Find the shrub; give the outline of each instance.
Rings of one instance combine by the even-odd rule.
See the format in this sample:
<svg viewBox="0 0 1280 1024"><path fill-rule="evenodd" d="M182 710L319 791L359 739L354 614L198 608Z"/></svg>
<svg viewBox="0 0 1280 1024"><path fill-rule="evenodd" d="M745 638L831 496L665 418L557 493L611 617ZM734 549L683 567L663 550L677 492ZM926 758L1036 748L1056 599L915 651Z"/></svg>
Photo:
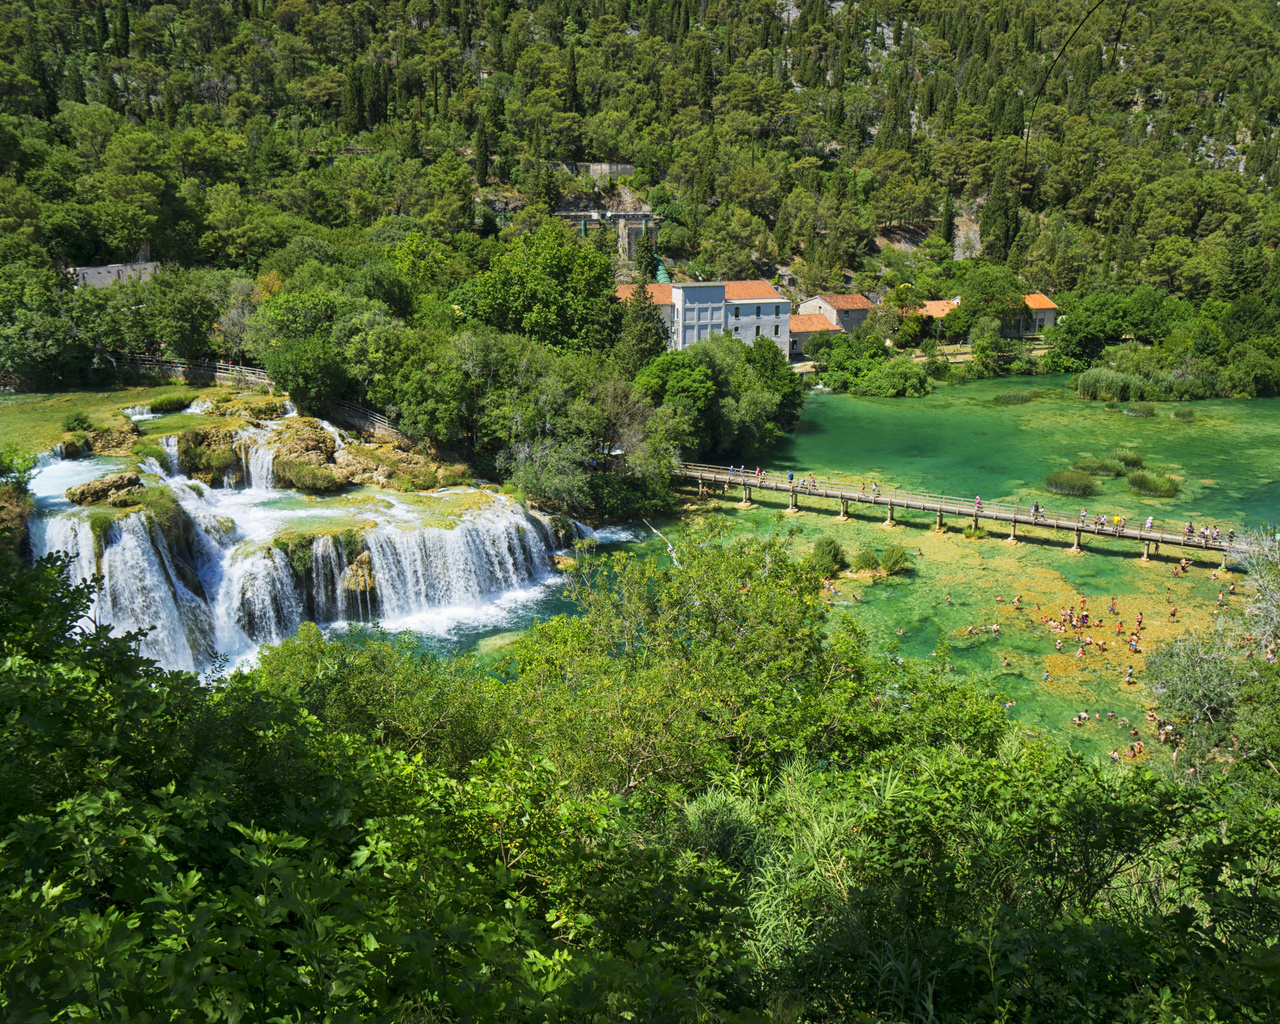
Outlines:
<svg viewBox="0 0 1280 1024"><path fill-rule="evenodd" d="M1121 407L1119 402L1115 400L1108 400L1103 407L1109 411L1120 411Z"/></svg>
<svg viewBox="0 0 1280 1024"><path fill-rule="evenodd" d="M1155 411L1154 406L1149 402L1133 402L1125 411L1127 415L1144 418L1149 418L1154 416Z"/></svg>
<svg viewBox="0 0 1280 1024"><path fill-rule="evenodd" d="M150 403L151 413L162 414L176 412L187 408L196 400L197 394L190 392L180 392L153 399Z"/></svg>
<svg viewBox="0 0 1280 1024"><path fill-rule="evenodd" d="M823 536L818 539L814 546L810 561L823 576L831 576L847 565L847 559L843 548L835 538L828 536Z"/></svg>
<svg viewBox="0 0 1280 1024"><path fill-rule="evenodd" d="M1143 456L1133 448L1123 447L1111 450L1110 459L1121 464L1126 470L1141 469L1144 463Z"/></svg>
<svg viewBox="0 0 1280 1024"><path fill-rule="evenodd" d="M141 459L151 458L162 467L166 467L167 457L163 449L151 439L141 439L132 443L132 452Z"/></svg>
<svg viewBox="0 0 1280 1024"><path fill-rule="evenodd" d="M892 575L899 573L909 568L907 554L904 549L896 545L889 545L882 554L880 560L881 569L887 574Z"/></svg>
<svg viewBox="0 0 1280 1024"><path fill-rule="evenodd" d="M473 477L467 464L457 464L438 467L439 486L458 486L471 484Z"/></svg>
<svg viewBox="0 0 1280 1024"><path fill-rule="evenodd" d="M1033 401L1036 397L1036 392L1025 390L1016 390L997 395L993 400L994 404L1005 405L1009 405L1024 404Z"/></svg>
<svg viewBox="0 0 1280 1024"><path fill-rule="evenodd" d="M315 492L333 491L342 488L343 484L327 467L316 467L304 462L281 459L276 459L273 466L275 483L304 491Z"/></svg>
<svg viewBox="0 0 1280 1024"><path fill-rule="evenodd" d="M1046 478L1045 483L1046 489L1057 494L1076 496L1088 496L1097 493L1091 474L1072 469L1051 472Z"/></svg>
<svg viewBox="0 0 1280 1024"><path fill-rule="evenodd" d="M1183 406L1174 409L1171 414L1171 418L1180 422L1190 422L1194 420L1195 416L1195 411L1189 407Z"/></svg>
<svg viewBox="0 0 1280 1024"><path fill-rule="evenodd" d="M1139 469L1129 473L1128 478L1129 487L1134 493L1151 497L1173 497L1180 491L1178 482L1167 475Z"/></svg>
<svg viewBox="0 0 1280 1024"><path fill-rule="evenodd" d="M1072 464L1072 469L1095 476L1109 476L1114 477L1122 475L1124 468L1120 462L1116 461L1098 459L1088 456L1077 458Z"/></svg>
<svg viewBox="0 0 1280 1024"><path fill-rule="evenodd" d="M94 425L87 413L81 410L73 410L65 415L62 421L62 429L67 432L89 431L95 429Z"/></svg>
<svg viewBox="0 0 1280 1024"><path fill-rule="evenodd" d="M879 558L875 551L864 548L858 551L855 556L853 562L853 568L858 571L873 570L877 569L880 563Z"/></svg>
<svg viewBox="0 0 1280 1024"><path fill-rule="evenodd" d="M987 531L983 528L969 525L964 528L963 534L966 539L981 539L987 537Z"/></svg>

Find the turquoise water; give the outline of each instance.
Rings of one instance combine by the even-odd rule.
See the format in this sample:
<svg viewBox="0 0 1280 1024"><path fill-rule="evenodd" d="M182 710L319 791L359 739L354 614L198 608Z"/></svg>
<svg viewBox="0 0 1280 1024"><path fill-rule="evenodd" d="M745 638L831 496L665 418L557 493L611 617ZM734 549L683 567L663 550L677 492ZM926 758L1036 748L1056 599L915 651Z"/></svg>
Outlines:
<svg viewBox="0 0 1280 1024"><path fill-rule="evenodd" d="M851 522L836 523L836 503L802 497L799 516L782 516L786 498L756 491L754 510L733 507L741 493L704 504L704 514L731 516L736 532L791 529L801 554L823 533L836 537L850 555L864 546L880 553L891 542L910 552L911 571L895 579L842 579L834 607L859 619L885 654L929 659L945 639L957 674L1017 702L1009 712L1031 732L1052 731L1080 750L1100 756L1129 742L1117 722L1105 719L1106 711L1139 720L1147 707L1142 654L1087 645L1079 659L1074 635L1066 636L1060 653L1042 619L1084 598L1093 619L1104 623L1084 633L1110 646L1118 619L1130 629L1139 610L1145 615L1142 648L1181 629L1212 621L1219 589L1244 578L1227 572L1212 580L1218 560L1202 561L1187 577L1171 577L1180 549L1167 549L1150 562L1142 563L1139 543L1084 535L1084 554L1070 554L1071 534L1020 527L1016 545L997 529L984 539L965 539L959 519L938 535L932 514L898 512L896 528L883 526L884 510L851 508ZM812 395L795 434L779 446L763 468L968 497L1045 503L1049 508L1154 519L1175 530L1185 521L1237 529L1276 519L1280 465L1280 399L1195 403L1192 423L1174 422L1166 404L1151 418L1132 417L1074 397L1062 376L946 387L923 399L867 399L841 395ZM1043 489L1044 476L1084 454L1102 457L1121 445L1143 453L1146 467L1182 478L1178 497L1156 500L1131 493L1124 478L1098 479L1099 495L1088 498L1060 498ZM1027 404L1001 405L992 399L1009 390L1033 390L1037 396ZM1071 717L1085 709L1104 717L1082 728L1070 726ZM1135 684L1123 682L1129 665L1135 666ZM1179 618L1171 624L1167 611L1176 604ZM1021 610L1010 608L1020 594Z"/></svg>

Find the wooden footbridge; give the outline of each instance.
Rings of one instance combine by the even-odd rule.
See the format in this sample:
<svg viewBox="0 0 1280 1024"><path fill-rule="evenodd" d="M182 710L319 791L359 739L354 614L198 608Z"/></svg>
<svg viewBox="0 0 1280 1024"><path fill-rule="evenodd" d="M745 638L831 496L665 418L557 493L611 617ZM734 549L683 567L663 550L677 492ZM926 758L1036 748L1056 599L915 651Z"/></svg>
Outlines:
<svg viewBox="0 0 1280 1024"><path fill-rule="evenodd" d="M1019 524L1074 533L1073 551L1083 551L1082 537L1091 535L1129 539L1144 543L1142 560L1149 560L1153 550L1158 553L1161 544L1196 550L1220 552L1223 566L1237 546L1225 536L1218 541L1193 533L1163 531L1110 522L1098 523L1094 517L1005 502L969 500L956 497L868 485L854 488L851 484L808 478L789 480L779 473L757 473L742 469L681 462L675 475L698 482L700 488L742 488L743 504L749 503L754 490L781 492L789 495L789 512L799 512L801 500L820 498L839 502L840 512L837 521L848 521L851 503L882 507L886 510L885 525L894 525L896 511L915 510L936 514L936 528L943 529L945 516L969 519L976 530L982 522L1009 524L1009 541L1016 540Z"/></svg>

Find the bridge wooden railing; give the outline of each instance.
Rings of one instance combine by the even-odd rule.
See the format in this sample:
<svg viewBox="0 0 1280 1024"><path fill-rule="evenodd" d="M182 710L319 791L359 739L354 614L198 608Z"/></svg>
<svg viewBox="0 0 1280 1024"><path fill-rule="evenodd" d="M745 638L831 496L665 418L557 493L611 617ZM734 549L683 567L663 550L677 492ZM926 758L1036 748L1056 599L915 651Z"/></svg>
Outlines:
<svg viewBox="0 0 1280 1024"><path fill-rule="evenodd" d="M1083 534L1131 539L1145 543L1143 558L1149 559L1153 543L1158 551L1160 544L1221 552L1224 565L1229 554L1240 551L1232 537L1224 535L1217 541L1201 534L1167 530L1107 522L1098 523L1094 517L1039 507L1033 512L1031 504L981 500L867 484L856 487L848 483L807 477L789 480L779 472L757 474L747 469L681 462L677 475L702 483L743 488L744 500L749 500L752 489L780 492L789 495L790 510L797 510L801 498L821 498L841 502L841 518L847 518L849 503L886 507L888 524L894 521L895 510L916 510L934 513L941 528L944 516L965 517L976 526L982 521L1009 523L1011 540L1015 538L1018 524L1074 532L1076 550L1080 550Z"/></svg>

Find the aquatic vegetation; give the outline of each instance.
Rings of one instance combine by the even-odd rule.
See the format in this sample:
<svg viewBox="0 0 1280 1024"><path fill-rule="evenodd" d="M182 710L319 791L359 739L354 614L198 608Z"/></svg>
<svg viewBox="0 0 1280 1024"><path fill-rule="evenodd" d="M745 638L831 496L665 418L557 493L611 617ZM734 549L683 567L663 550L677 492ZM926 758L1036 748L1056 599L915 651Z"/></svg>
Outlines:
<svg viewBox="0 0 1280 1024"><path fill-rule="evenodd" d="M1132 402L1125 411L1126 415L1143 418L1148 418L1154 416L1155 412L1154 405L1149 402Z"/></svg>
<svg viewBox="0 0 1280 1024"><path fill-rule="evenodd" d="M1179 491L1179 483L1167 475L1146 470L1134 470L1128 474L1128 481L1130 489L1135 493L1150 497L1174 497Z"/></svg>
<svg viewBox="0 0 1280 1024"><path fill-rule="evenodd" d="M179 392L172 394L158 397L150 401L149 406L152 413L165 414L179 411L185 409L193 403L198 397L195 392Z"/></svg>
<svg viewBox="0 0 1280 1024"><path fill-rule="evenodd" d="M844 567L848 564L844 549L836 539L828 535L824 535L815 542L810 558L812 565L824 576L830 576Z"/></svg>
<svg viewBox="0 0 1280 1024"><path fill-rule="evenodd" d="M1172 410L1171 419L1181 422L1192 422L1195 418L1195 412L1192 408L1185 406L1181 406Z"/></svg>
<svg viewBox="0 0 1280 1024"><path fill-rule="evenodd" d="M887 575L894 575L904 571L910 567L906 551L898 545L889 545L880 556L880 567Z"/></svg>
<svg viewBox="0 0 1280 1024"><path fill-rule="evenodd" d="M987 531L981 526L975 527L971 525L967 525L963 531L963 535L966 539L975 540L984 539L987 535Z"/></svg>
<svg viewBox="0 0 1280 1024"><path fill-rule="evenodd" d="M1028 390L1017 390L1003 393L996 396L992 400L994 404L1001 405L1011 405L1024 404L1032 401L1037 397L1036 392Z"/></svg>
<svg viewBox="0 0 1280 1024"><path fill-rule="evenodd" d="M1088 496L1098 493L1091 474L1072 469L1051 472L1045 479L1045 488L1056 494L1076 496Z"/></svg>
<svg viewBox="0 0 1280 1024"><path fill-rule="evenodd" d="M1114 400L1110 400L1106 402L1104 407L1109 411L1121 411L1121 402Z"/></svg>
<svg viewBox="0 0 1280 1024"><path fill-rule="evenodd" d="M1112 450L1109 457L1113 461L1120 463L1126 470L1139 469L1143 467L1144 461L1142 454L1130 447L1120 447Z"/></svg>
<svg viewBox="0 0 1280 1024"><path fill-rule="evenodd" d="M304 462L284 459L275 459L273 470L277 485L282 485L310 492L323 492L341 489L344 485L328 467L317 467Z"/></svg>
<svg viewBox="0 0 1280 1024"><path fill-rule="evenodd" d="M879 567L880 563L879 557L875 551L867 548L861 548L855 555L853 562L853 568L857 571L875 570Z"/></svg>
<svg viewBox="0 0 1280 1024"><path fill-rule="evenodd" d="M1125 467L1118 461L1098 459L1090 456L1083 456L1074 461L1071 468L1080 472L1098 476L1105 476L1116 477L1124 474Z"/></svg>

